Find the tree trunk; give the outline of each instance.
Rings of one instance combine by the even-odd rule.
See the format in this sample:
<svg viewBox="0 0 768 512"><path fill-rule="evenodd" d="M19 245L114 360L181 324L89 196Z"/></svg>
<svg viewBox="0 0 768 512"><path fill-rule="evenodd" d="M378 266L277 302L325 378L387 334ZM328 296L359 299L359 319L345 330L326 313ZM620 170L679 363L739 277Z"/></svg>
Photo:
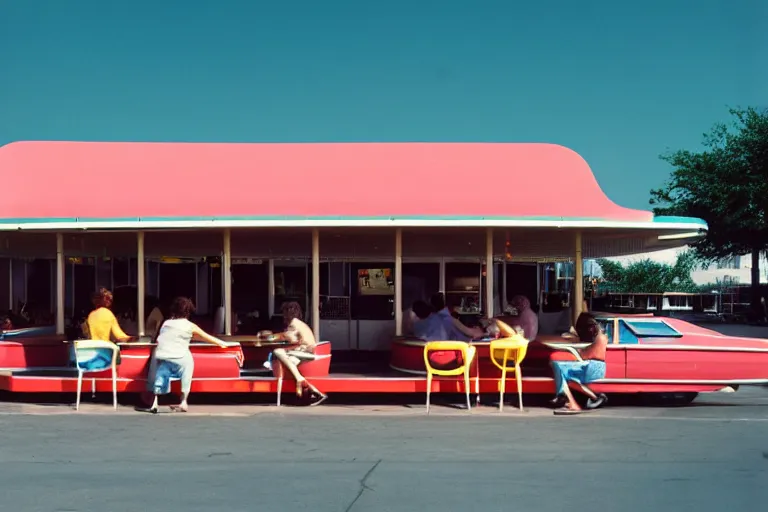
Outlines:
<svg viewBox="0 0 768 512"><path fill-rule="evenodd" d="M760 277L760 262L761 250L758 248L753 249L751 254L752 258L751 277L751 306L753 317L756 321L762 321L764 313L762 307L761 300Z"/></svg>

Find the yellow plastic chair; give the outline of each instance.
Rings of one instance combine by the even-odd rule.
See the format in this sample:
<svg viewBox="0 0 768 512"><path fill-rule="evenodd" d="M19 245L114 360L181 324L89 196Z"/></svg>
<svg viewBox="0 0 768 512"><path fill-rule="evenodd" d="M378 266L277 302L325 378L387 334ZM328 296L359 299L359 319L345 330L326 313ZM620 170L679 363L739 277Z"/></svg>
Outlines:
<svg viewBox="0 0 768 512"><path fill-rule="evenodd" d="M506 388L506 379L507 373L511 371L515 374L519 401L519 407L522 412L523 408L522 387L522 375L520 364L526 356L529 341L522 336L518 334L514 336L500 339L492 340L490 344L490 356L492 363L500 369L502 373L499 384L500 392L499 411L503 410L504 399Z"/></svg>
<svg viewBox="0 0 768 512"><path fill-rule="evenodd" d="M116 411L117 407L117 363L120 350L118 346L110 341L98 340L78 340L73 342L74 356L74 361L78 372L77 391L75 410L79 410L83 378L86 373L100 372L111 368L113 399L113 406ZM92 387L95 393L95 380L94 378Z"/></svg>
<svg viewBox="0 0 768 512"><path fill-rule="evenodd" d="M466 397L467 410L471 409L470 398L470 370L472 362L476 354L476 348L468 343L459 341L434 341L426 343L424 350L424 360L427 373L426 408L428 414L430 409L430 399L433 376L453 376L464 375L464 382ZM445 370L441 369L437 369L432 366L429 357L430 353L439 351L460 351L462 358L462 365L454 369Z"/></svg>

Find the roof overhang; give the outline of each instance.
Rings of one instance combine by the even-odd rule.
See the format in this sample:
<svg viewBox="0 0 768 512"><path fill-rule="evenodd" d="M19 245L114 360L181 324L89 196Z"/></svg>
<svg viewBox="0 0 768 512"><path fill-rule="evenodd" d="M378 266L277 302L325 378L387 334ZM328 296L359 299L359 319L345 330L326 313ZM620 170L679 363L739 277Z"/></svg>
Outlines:
<svg viewBox="0 0 768 512"><path fill-rule="evenodd" d="M327 223L257 224L175 222L127 223L117 228L109 223L35 224L36 229L29 229L29 223L23 229L0 231L0 254L15 257L39 257L55 255L56 247L54 233L64 233L65 254L76 256L133 256L137 246L135 231L145 232L145 255L197 256L219 254L223 247L222 230L230 228L232 252L243 256L268 258L275 257L302 258L310 255L312 228L319 228L321 256L337 258L352 257L391 258L395 251L395 228L402 228L402 249L404 258L476 258L485 256L488 224L457 225L447 226L443 223L433 225L401 223L369 223L340 226L337 221ZM581 232L583 257L589 259L651 252L681 246L694 240L699 233L685 223L659 223L629 227L618 225L602 224L597 227L577 223L527 224L494 222L493 227L494 253L499 259L511 252L513 261L566 261L574 258L576 232ZM61 229L79 225L80 229Z"/></svg>
<svg viewBox="0 0 768 512"><path fill-rule="evenodd" d="M587 163L571 149L551 144L419 143L209 144L166 143L21 142L0 147L0 172L7 192L0 202L0 232L68 232L237 229L241 228L324 229L363 229L384 232L388 228L451 230L489 228L515 232L517 248L529 245L528 258L568 257L574 244L571 236L551 236L559 231L582 231L586 256L616 256L686 245L706 233L707 225L699 219L654 216L651 212L620 207L604 195ZM451 177L480 179L476 195Z"/></svg>
<svg viewBox="0 0 768 512"><path fill-rule="evenodd" d="M422 228L462 228L481 227L504 228L548 228L593 230L597 229L651 230L665 232L659 236L667 240L694 238L700 236L707 228L706 222L698 219L677 217L673 218L658 217L650 221L630 221L595 219L481 217L474 218L458 217L423 217L419 218L375 217L359 217L339 216L335 217L266 217L154 218L133 218L101 219L95 218L17 219L0 219L0 231L30 230L41 231L90 230L197 229L248 228L327 228L340 227L395 228L399 227Z"/></svg>

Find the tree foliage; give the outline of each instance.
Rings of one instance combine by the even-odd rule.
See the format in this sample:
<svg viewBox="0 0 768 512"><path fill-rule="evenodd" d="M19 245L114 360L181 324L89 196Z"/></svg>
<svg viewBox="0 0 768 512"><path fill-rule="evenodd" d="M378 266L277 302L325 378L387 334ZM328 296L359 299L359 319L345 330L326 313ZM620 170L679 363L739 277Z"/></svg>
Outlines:
<svg viewBox="0 0 768 512"><path fill-rule="evenodd" d="M673 166L672 176L663 187L652 191L650 200L656 215L676 215L697 217L707 221L709 228L706 238L692 244L697 256L705 260L710 260L750 253L754 248L763 249L768 246L768 129L768 112L751 108L744 110L730 110L734 120L731 125L719 124L703 137L705 150L697 153L686 150L680 150L660 157Z"/></svg>
<svg viewBox="0 0 768 512"><path fill-rule="evenodd" d="M601 289L617 293L649 293L682 292L695 293L700 289L692 280L691 273L696 266L696 257L692 250L679 254L674 265L654 261L648 258L630 263L626 266L611 260L603 259L596 261L602 270Z"/></svg>
<svg viewBox="0 0 768 512"><path fill-rule="evenodd" d="M710 262L727 257L753 254L753 290L759 290L759 254L768 247L768 110L748 109L730 109L732 120L730 124L717 124L703 139L704 150L700 152L680 150L660 157L673 166L672 176L661 188L651 191L651 201L656 215L688 216L701 218L708 223L707 236L691 244L698 260ZM759 294L754 294L753 302L759 300Z"/></svg>

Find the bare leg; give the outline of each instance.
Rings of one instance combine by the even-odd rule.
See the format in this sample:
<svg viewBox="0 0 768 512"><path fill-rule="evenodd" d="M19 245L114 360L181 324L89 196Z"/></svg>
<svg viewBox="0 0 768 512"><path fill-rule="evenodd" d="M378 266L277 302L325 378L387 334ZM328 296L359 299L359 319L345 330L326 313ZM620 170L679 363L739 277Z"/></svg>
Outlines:
<svg viewBox="0 0 768 512"><path fill-rule="evenodd" d="M154 414L156 414L158 410L158 396L156 395L154 395L154 399L152 404L150 408L150 412L151 412Z"/></svg>
<svg viewBox="0 0 768 512"><path fill-rule="evenodd" d="M569 386L565 386L563 391L567 398L568 402L567 407L572 410L581 410L581 408L575 399Z"/></svg>
<svg viewBox="0 0 768 512"><path fill-rule="evenodd" d="M296 351L287 352L285 349L280 348L273 351L273 356L279 360L283 365L293 376L296 382L296 396L301 397L305 388L309 389L321 396L324 396L315 387L308 383L306 379L301 373L298 368L298 364L303 360L314 360L315 356L312 354Z"/></svg>
<svg viewBox="0 0 768 512"><path fill-rule="evenodd" d="M172 406L172 410L179 412L188 412L188 404L187 400L191 389L194 366L194 361L191 356L184 359L181 364L182 368L181 377L181 403L177 406Z"/></svg>
<svg viewBox="0 0 768 512"><path fill-rule="evenodd" d="M580 384L580 387L582 391L583 392L590 398L593 400L597 400L598 398L596 394L584 384Z"/></svg>
<svg viewBox="0 0 768 512"><path fill-rule="evenodd" d="M187 401L188 393L186 393L182 392L181 397L181 401L179 405L171 406L172 410L176 411L177 412L187 412L188 410L188 403Z"/></svg>
<svg viewBox="0 0 768 512"><path fill-rule="evenodd" d="M279 360L283 365L293 376L297 383L304 381L305 379L299 371L297 366L292 358L288 354L285 349L279 348L273 351L273 356Z"/></svg>

